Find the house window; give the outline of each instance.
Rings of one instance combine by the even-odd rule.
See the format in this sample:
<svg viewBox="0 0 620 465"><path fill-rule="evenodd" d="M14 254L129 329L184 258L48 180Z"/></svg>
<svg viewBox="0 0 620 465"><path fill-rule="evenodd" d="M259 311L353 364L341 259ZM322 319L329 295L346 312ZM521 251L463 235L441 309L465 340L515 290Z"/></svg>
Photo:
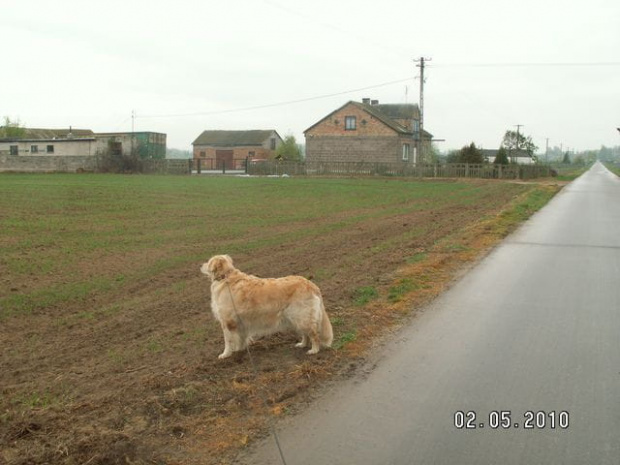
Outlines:
<svg viewBox="0 0 620 465"><path fill-rule="evenodd" d="M346 116L345 119L345 130L356 130L356 117L354 116Z"/></svg>
<svg viewBox="0 0 620 465"><path fill-rule="evenodd" d="M402 147L402 159L403 161L407 161L409 160L409 156L410 146L409 144L403 144Z"/></svg>
<svg viewBox="0 0 620 465"><path fill-rule="evenodd" d="M33 153L38 153L38 145L31 145L31 149L30 152Z"/></svg>
<svg viewBox="0 0 620 465"><path fill-rule="evenodd" d="M47 153L49 154L53 154L54 152L54 145L47 145L46 150Z"/></svg>
<svg viewBox="0 0 620 465"><path fill-rule="evenodd" d="M255 151L249 151L248 156L250 157L254 157L255 155Z"/></svg>
<svg viewBox="0 0 620 465"><path fill-rule="evenodd" d="M10 148L10 155L18 155L18 146L16 145L11 145Z"/></svg>
<svg viewBox="0 0 620 465"><path fill-rule="evenodd" d="M201 158L205 158L206 156L206 152L204 151L200 151L200 156Z"/></svg>
<svg viewBox="0 0 620 465"><path fill-rule="evenodd" d="M271 150L275 150L276 148L276 140L275 138L271 138L270 143L271 141Z"/></svg>

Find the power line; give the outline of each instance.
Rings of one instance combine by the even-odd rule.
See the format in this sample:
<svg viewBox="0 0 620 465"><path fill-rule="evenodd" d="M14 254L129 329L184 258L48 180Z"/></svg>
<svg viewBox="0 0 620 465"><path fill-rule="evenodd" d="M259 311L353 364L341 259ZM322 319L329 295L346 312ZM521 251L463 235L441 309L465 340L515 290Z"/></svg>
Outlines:
<svg viewBox="0 0 620 465"><path fill-rule="evenodd" d="M607 66L620 66L620 62L543 62L535 63L537 62L523 63L512 62L514 63L448 63L429 65L436 68L439 67L473 67L471 68L484 67L498 68L507 67L585 67L598 66L602 67Z"/></svg>
<svg viewBox="0 0 620 465"><path fill-rule="evenodd" d="M345 91L317 96L307 98L267 104L248 107L244 107L233 109L212 111L177 114L167 114L136 116L136 118L167 118L178 117L201 116L216 115L241 112L289 105L323 99L368 90L411 81L412 78L406 78L365 87Z"/></svg>

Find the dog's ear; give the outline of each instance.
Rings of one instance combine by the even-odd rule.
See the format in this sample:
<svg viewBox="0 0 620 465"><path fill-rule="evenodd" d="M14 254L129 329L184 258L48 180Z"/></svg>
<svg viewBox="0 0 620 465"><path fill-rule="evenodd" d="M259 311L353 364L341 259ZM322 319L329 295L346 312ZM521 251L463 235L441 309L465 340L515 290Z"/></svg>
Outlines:
<svg viewBox="0 0 620 465"><path fill-rule="evenodd" d="M233 261L231 257L228 255L224 255L225 258L229 261L230 265L233 265Z"/></svg>
<svg viewBox="0 0 620 465"><path fill-rule="evenodd" d="M213 273L216 279L220 280L226 277L227 271L230 267L228 263L229 257L223 255L218 257L214 260L213 269Z"/></svg>
<svg viewBox="0 0 620 465"><path fill-rule="evenodd" d="M220 275L222 266L222 262L221 257L214 257L211 269L212 272L216 277Z"/></svg>

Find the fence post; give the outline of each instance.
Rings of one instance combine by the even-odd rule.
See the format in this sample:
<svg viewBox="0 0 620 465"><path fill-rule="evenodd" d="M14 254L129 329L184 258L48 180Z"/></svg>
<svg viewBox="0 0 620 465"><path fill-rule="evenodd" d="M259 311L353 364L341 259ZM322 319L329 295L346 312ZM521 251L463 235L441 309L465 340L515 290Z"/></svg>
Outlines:
<svg viewBox="0 0 620 465"><path fill-rule="evenodd" d="M222 160L222 165L223 169L222 173L225 174L226 172L226 161L224 160Z"/></svg>
<svg viewBox="0 0 620 465"><path fill-rule="evenodd" d="M197 159L197 174L201 174L201 159Z"/></svg>
<svg viewBox="0 0 620 465"><path fill-rule="evenodd" d="M193 159L188 159L188 174L191 175L193 170Z"/></svg>

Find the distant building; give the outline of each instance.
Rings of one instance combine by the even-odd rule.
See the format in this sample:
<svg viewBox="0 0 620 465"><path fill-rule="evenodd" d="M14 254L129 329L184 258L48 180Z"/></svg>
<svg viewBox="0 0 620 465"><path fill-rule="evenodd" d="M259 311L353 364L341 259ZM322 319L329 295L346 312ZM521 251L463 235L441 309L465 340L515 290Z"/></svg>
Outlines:
<svg viewBox="0 0 620 465"><path fill-rule="evenodd" d="M13 156L43 156L47 155L62 156L84 156L95 155L97 150L97 140L92 130L76 129L48 129L24 128L23 133L18 137L0 139L0 153L7 154Z"/></svg>
<svg viewBox="0 0 620 465"><path fill-rule="evenodd" d="M509 162L514 163L528 165L537 163L536 161L528 152L521 150L507 150L507 154ZM481 151L485 160L490 163L493 163L498 153L499 149L482 149Z"/></svg>
<svg viewBox="0 0 620 465"><path fill-rule="evenodd" d="M202 166L206 169L238 169L244 166L246 159L266 159L274 156L276 150L283 141L276 130L205 130L193 141L193 159L201 161Z"/></svg>
<svg viewBox="0 0 620 465"><path fill-rule="evenodd" d="M350 101L326 116L305 131L306 145L306 161L311 162L321 161L326 162L358 162L405 163L414 164L423 162L420 157L422 143L425 153L429 152L432 135L424 130L420 138L420 112L417 104L380 104L377 100L363 99L363 102Z"/></svg>
<svg viewBox="0 0 620 465"><path fill-rule="evenodd" d="M102 150L110 149L118 153L126 154L137 153L141 159L163 159L166 157L167 139L167 135L162 133L148 132L140 131L142 132L125 132L103 133L96 133L95 136L99 143L99 149Z"/></svg>
<svg viewBox="0 0 620 465"><path fill-rule="evenodd" d="M93 156L111 149L121 154L129 154L136 151L141 158L165 158L166 150L166 134L150 132L133 132L95 133L91 130L81 129L48 129L24 128L23 133L18 137L0 139L0 153L15 156L44 156L48 155L61 156Z"/></svg>

